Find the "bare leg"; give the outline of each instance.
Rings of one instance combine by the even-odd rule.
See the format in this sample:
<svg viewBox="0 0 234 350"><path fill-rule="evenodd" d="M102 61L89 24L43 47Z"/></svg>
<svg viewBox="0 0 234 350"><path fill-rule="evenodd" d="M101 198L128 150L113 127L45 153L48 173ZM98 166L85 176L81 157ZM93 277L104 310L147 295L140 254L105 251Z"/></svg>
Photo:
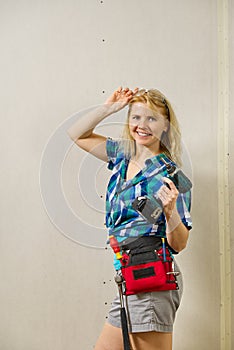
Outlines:
<svg viewBox="0 0 234 350"><path fill-rule="evenodd" d="M130 339L133 350L172 350L172 333L154 332L142 332L138 333L134 333L130 334ZM104 326L102 331L98 339L94 350L123 350L123 345L122 332L121 328L117 328L107 323Z"/></svg>
<svg viewBox="0 0 234 350"><path fill-rule="evenodd" d="M104 326L95 346L94 350L123 350L123 343L122 332L121 328L117 328L107 323Z"/></svg>
<svg viewBox="0 0 234 350"><path fill-rule="evenodd" d="M154 332L142 332L140 333L134 333L130 335L131 343L133 347L133 350L172 350L172 333Z"/></svg>

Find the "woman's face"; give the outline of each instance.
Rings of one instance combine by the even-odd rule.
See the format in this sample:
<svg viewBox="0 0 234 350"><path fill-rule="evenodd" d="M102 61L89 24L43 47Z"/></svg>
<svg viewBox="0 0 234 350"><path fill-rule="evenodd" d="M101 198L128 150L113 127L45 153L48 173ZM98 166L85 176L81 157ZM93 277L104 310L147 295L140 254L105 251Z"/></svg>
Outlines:
<svg viewBox="0 0 234 350"><path fill-rule="evenodd" d="M152 151L156 150L157 152L159 149L160 141L163 131L167 131L169 123L165 116L163 114L163 108L158 108L155 110L150 109L147 104L141 103L134 103L131 107L129 118L129 130L131 135L137 144L143 145L147 147Z"/></svg>

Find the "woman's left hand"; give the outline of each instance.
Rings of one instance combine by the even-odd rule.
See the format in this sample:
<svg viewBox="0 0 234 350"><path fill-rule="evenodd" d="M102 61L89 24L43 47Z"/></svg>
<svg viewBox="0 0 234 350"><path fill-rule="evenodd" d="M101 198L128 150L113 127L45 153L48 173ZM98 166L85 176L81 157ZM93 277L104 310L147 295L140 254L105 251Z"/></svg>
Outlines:
<svg viewBox="0 0 234 350"><path fill-rule="evenodd" d="M167 219L169 219L173 211L176 207L176 201L179 193L173 182L168 178L164 176L163 181L165 184L166 185L162 185L157 193L158 196L162 203L164 212L166 216Z"/></svg>
<svg viewBox="0 0 234 350"><path fill-rule="evenodd" d="M176 252L179 252L185 248L186 246L189 234L189 230L187 228L183 223L179 214L177 210L176 203L179 192L173 182L169 179L165 177L163 180L166 184L161 186L158 192L158 196L162 202L163 208L164 213L166 218L166 235L168 243ZM168 189L167 184L169 187Z"/></svg>

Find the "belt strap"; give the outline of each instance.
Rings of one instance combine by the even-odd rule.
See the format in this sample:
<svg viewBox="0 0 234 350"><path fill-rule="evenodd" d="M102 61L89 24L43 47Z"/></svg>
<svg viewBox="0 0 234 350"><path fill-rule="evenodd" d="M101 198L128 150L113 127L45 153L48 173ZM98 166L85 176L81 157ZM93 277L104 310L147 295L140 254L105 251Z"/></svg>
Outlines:
<svg viewBox="0 0 234 350"><path fill-rule="evenodd" d="M120 248L124 250L130 250L138 248L142 248L152 246L152 248L158 249L162 246L162 242L161 237L157 237L153 236L154 237L146 236L139 236L141 237L132 238L128 238L120 243Z"/></svg>

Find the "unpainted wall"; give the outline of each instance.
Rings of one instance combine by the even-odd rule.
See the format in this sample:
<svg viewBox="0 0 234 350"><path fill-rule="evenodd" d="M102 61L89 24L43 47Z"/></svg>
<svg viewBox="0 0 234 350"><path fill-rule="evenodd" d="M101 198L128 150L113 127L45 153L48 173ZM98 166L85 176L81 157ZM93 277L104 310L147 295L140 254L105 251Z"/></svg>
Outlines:
<svg viewBox="0 0 234 350"><path fill-rule="evenodd" d="M104 322L112 299L117 292L113 280L112 253L106 246L106 233L104 225L104 199L106 183L109 175L102 163L86 155L69 140L65 132L69 125L88 109L101 104L111 92L119 86L158 88L167 95L174 107L181 125L186 167L194 182L192 213L194 225L187 248L177 258L184 275L184 294L175 325L174 350L220 349L220 284L217 171L217 112L218 78L217 8L215 0L178 0L116 1L112 0L44 1L0 1L1 78L0 83L1 105L1 157L2 161L1 182L1 236L0 273L2 277L0 288L0 350L69 350L92 349ZM114 137L119 135L127 111L122 112L106 121L99 131ZM230 213L233 213L233 121L230 117ZM230 0L230 43L233 43L233 2ZM230 60L230 93L233 98L233 60ZM233 46L230 45L230 55L233 59ZM234 109L231 97L230 116Z"/></svg>

